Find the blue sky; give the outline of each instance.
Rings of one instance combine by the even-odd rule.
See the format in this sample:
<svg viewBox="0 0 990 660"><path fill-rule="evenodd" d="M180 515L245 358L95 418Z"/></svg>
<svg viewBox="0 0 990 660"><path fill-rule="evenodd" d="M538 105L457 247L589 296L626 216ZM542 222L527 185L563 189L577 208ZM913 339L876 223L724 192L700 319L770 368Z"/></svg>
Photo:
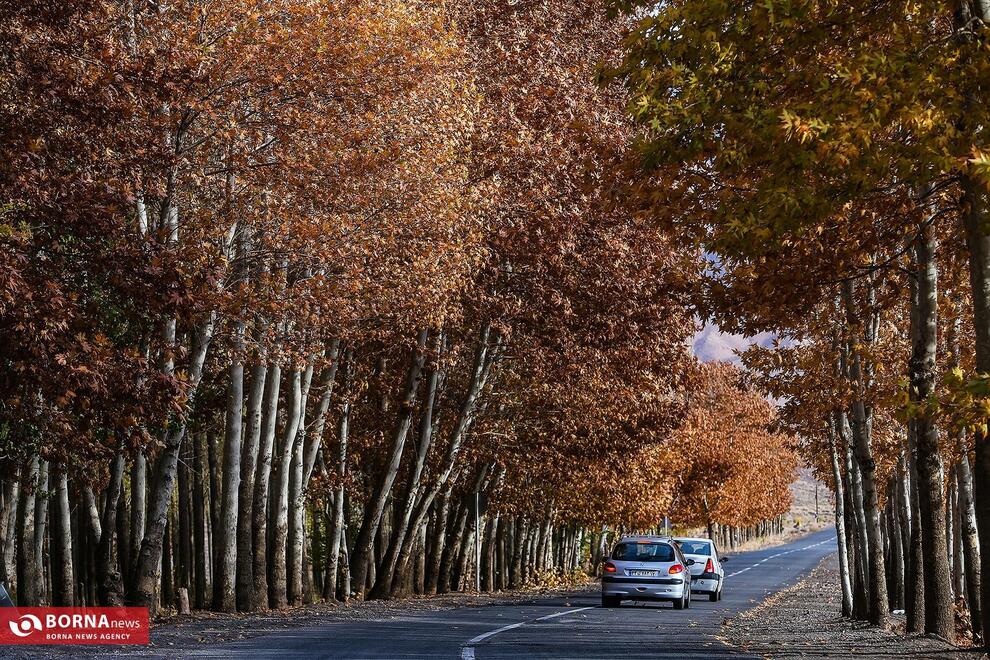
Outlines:
<svg viewBox="0 0 990 660"><path fill-rule="evenodd" d="M757 343L767 346L772 341L773 333L767 332L751 337L721 332L717 326L707 323L690 341L692 352L702 361L712 361L716 360L729 361L740 364L738 357L733 351L738 350L745 350L750 344Z"/></svg>

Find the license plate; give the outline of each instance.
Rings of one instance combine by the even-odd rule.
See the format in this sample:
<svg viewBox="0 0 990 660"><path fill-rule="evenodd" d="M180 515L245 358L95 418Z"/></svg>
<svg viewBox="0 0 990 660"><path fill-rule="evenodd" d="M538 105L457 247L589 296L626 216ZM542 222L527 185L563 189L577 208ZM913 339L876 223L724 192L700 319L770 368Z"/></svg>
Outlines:
<svg viewBox="0 0 990 660"><path fill-rule="evenodd" d="M630 570L630 576L643 577L654 577L658 575L658 571L648 570Z"/></svg>

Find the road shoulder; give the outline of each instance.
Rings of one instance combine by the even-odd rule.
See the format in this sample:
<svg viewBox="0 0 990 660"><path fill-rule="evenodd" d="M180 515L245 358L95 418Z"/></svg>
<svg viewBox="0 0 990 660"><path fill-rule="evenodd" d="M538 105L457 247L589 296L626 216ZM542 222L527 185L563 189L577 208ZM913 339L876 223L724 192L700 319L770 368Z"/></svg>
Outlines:
<svg viewBox="0 0 990 660"><path fill-rule="evenodd" d="M759 606L724 621L720 640L747 653L768 658L844 658L861 656L882 657L909 656L913 658L978 658L980 653L972 650L959 648L938 640L918 635L884 631L844 619L840 615L841 597L838 579L837 555L832 554L798 583L769 597Z"/></svg>

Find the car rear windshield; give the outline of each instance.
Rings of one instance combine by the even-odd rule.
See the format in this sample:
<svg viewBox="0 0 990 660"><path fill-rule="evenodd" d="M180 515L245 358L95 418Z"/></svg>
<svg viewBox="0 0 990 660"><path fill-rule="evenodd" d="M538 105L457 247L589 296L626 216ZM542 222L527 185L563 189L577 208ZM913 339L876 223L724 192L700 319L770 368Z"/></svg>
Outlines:
<svg viewBox="0 0 990 660"><path fill-rule="evenodd" d="M612 559L626 561L651 562L674 562L675 556L673 547L665 543L639 542L624 542L617 545L613 550Z"/></svg>
<svg viewBox="0 0 990 660"><path fill-rule="evenodd" d="M711 544L706 541L692 541L686 540L677 542L682 552L686 554L707 556L711 556Z"/></svg>

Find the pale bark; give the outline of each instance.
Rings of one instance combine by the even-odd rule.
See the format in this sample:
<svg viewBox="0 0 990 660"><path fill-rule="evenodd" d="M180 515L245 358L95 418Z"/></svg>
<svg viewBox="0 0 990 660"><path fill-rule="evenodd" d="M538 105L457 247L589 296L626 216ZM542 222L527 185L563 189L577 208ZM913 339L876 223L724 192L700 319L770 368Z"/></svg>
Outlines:
<svg viewBox="0 0 990 660"><path fill-rule="evenodd" d="M64 467L56 472L52 528L52 567L53 571L52 582L52 605L70 607L74 605L73 555L71 521L71 512L68 489L68 479Z"/></svg>
<svg viewBox="0 0 990 660"><path fill-rule="evenodd" d="M269 486L271 474L273 449L278 411L278 402L282 377L280 366L275 362L269 369L265 388L264 417L256 469L252 507L253 576L254 584L252 610L266 609L269 605L267 524L268 515Z"/></svg>
<svg viewBox="0 0 990 660"><path fill-rule="evenodd" d="M983 636L982 600L981 557L973 495L973 478L964 435L958 434L962 452L960 460L956 468L959 499L960 531L963 546L966 592L974 633Z"/></svg>
<svg viewBox="0 0 990 660"><path fill-rule="evenodd" d="M434 415L438 383L441 375L439 363L430 368L426 386L426 393L420 419L418 443L401 510L398 515L394 532L391 537L384 561L375 586L369 596L378 598L388 597L398 592L392 588L399 557L403 544L415 542L416 529L410 530L410 524L415 506L422 493L422 477L427 457L433 441ZM432 352L434 361L439 361L443 342L443 332L439 332L435 339Z"/></svg>
<svg viewBox="0 0 990 660"><path fill-rule="evenodd" d="M182 438L185 434L189 402L186 408L170 425L157 464L155 485L151 493L148 510L148 523L142 544L130 591L130 601L136 605L148 607L153 612L157 605L156 592L160 576L160 565L162 553L162 544L167 517L168 508L175 485L178 454ZM214 319L212 315L197 329L188 369L189 400L199 385L207 352L213 335Z"/></svg>
<svg viewBox="0 0 990 660"><path fill-rule="evenodd" d="M925 631L951 641L954 635L953 601L951 587L951 571L946 533L944 486L944 470L938 446L938 433L934 422L929 415L922 413L915 417L916 463L918 473L923 553L925 561ZM934 391L936 376L937 320L937 271L934 259L935 241L931 228L923 224L913 245L914 269L911 280L911 321L912 355L909 362L910 394L913 401L922 405Z"/></svg>
<svg viewBox="0 0 990 660"><path fill-rule="evenodd" d="M128 562L132 568L137 565L138 558L146 526L147 461L143 450L137 449L131 464L130 477L130 549L132 554ZM128 579L133 578L129 574Z"/></svg>
<svg viewBox="0 0 990 660"><path fill-rule="evenodd" d="M297 439L303 404L303 372L297 368L290 372L287 400L287 418L277 460L273 468L276 476L275 488L272 493L272 546L269 550L270 559L269 563L272 579L269 585L269 601L272 608L283 609L288 606L287 589L286 541L288 525L288 492L291 456Z"/></svg>
<svg viewBox="0 0 990 660"><path fill-rule="evenodd" d="M100 523L102 530L97 546L96 571L98 596L101 606L120 606L123 602L121 576L114 560L115 524L118 504L123 494L123 475L125 468L125 459L122 448L116 454L110 470L110 481L106 489L104 509L100 518Z"/></svg>
<svg viewBox="0 0 990 660"><path fill-rule="evenodd" d="M873 455L871 437L871 424L872 410L865 400L866 392L872 385L872 369L864 363L861 352L854 347L850 351L850 375L855 391L852 407L852 425L855 453L862 479L864 512L866 520L870 591L870 605L869 620L874 625L886 628L889 621L889 614L887 610L887 590L883 551L880 535L879 507L876 486L876 465ZM867 283L866 319L861 319L857 309L851 282L847 281L843 285L843 297L845 301L847 318L851 327L861 329L864 344L871 345L875 342L877 318L874 310L872 281Z"/></svg>
<svg viewBox="0 0 990 660"><path fill-rule="evenodd" d="M19 505L20 479L20 468L10 479L4 483L4 501L5 507L3 513L4 518L3 525L5 530L2 547L0 551L0 583L9 588L16 587L16 557L17 539L16 529Z"/></svg>
<svg viewBox="0 0 990 660"><path fill-rule="evenodd" d="M16 531L18 548L17 559L17 604L23 606L39 606L41 598L41 587L36 570L35 522L36 512L36 503L35 492L38 487L39 473L39 457L35 452L28 461L24 474L24 483L21 488Z"/></svg>
<svg viewBox="0 0 990 660"><path fill-rule="evenodd" d="M832 428L830 434L830 445L832 472L835 485L834 495L835 507L835 526L837 538L842 600L841 611L843 617L850 617L852 613L852 589L848 561L848 555L845 525L845 506L842 480L837 443L837 431L838 421L837 417L840 413L836 411L836 423Z"/></svg>
<svg viewBox="0 0 990 660"><path fill-rule="evenodd" d="M399 409L388 460L381 478L372 492L356 542L351 560L351 571L358 599L364 596L371 555L372 542L378 530L384 509L400 465L403 449L411 427L416 399L425 358L425 349L429 330L424 329L419 332L407 376L403 397Z"/></svg>
<svg viewBox="0 0 990 660"><path fill-rule="evenodd" d="M325 562L324 597L328 600L338 597L338 568L344 530L344 485L347 475L347 460L351 403L350 398L350 383L353 357L352 350L346 349L343 358L344 364L343 389L344 401L339 419L338 432L338 442L335 467L337 482L333 495L332 510L330 518L331 525L328 532L328 556ZM341 600L347 600L350 595L348 586L341 595ZM343 568L346 572L346 561Z"/></svg>
<svg viewBox="0 0 990 660"><path fill-rule="evenodd" d="M244 367L243 358L245 325L243 321L234 321L232 355L228 371L228 383L222 476L220 520L219 528L214 530L217 563L215 568L213 610L228 612L236 611L237 535L238 510L240 493L242 440Z"/></svg>
<svg viewBox="0 0 990 660"><path fill-rule="evenodd" d="M251 369L251 384L247 406L247 425L242 449L241 474L238 498L236 602L239 611L251 611L255 609L254 589L255 585L253 557L254 551L252 531L252 521L255 480L263 423L263 408L268 369L262 355Z"/></svg>
<svg viewBox="0 0 990 660"><path fill-rule="evenodd" d="M319 389L321 394L316 406L314 418L309 423L301 423L292 456L288 498L289 514L289 551L288 566L289 582L287 592L289 603L293 605L301 604L304 599L304 594L305 518L305 494L321 444L338 365L339 342L334 340L326 356L329 361L320 377ZM309 400L308 391L303 399Z"/></svg>

